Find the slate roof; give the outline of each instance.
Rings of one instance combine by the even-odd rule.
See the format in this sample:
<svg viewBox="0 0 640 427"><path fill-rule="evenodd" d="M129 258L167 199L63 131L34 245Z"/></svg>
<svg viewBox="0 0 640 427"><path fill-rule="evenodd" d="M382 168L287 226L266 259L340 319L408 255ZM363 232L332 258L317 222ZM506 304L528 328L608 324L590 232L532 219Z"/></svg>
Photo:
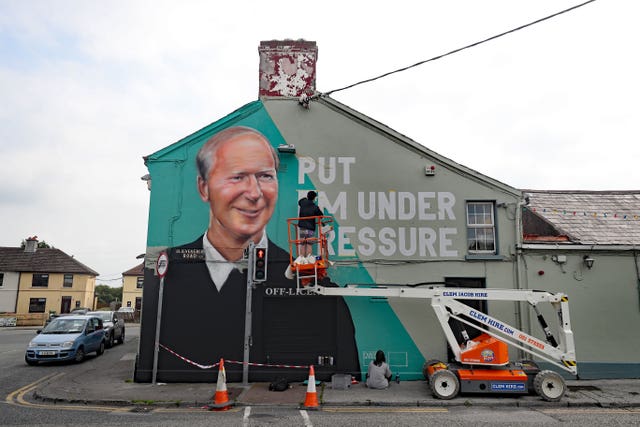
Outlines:
<svg viewBox="0 0 640 427"><path fill-rule="evenodd" d="M25 252L24 248L14 247L0 247L0 271L9 272L61 273L67 273L86 274L95 276L99 276L99 273L78 261L73 257L56 248L39 248L34 252Z"/></svg>
<svg viewBox="0 0 640 427"><path fill-rule="evenodd" d="M144 263L140 263L140 264L122 273L123 276L143 276L144 274Z"/></svg>
<svg viewBox="0 0 640 427"><path fill-rule="evenodd" d="M556 242L563 234L571 243L607 245L640 245L640 190L628 191L556 191L522 190L530 195L530 203L525 209L525 213L541 219L556 230L555 237ZM532 232L524 223L525 241L529 240L526 235ZM545 233L551 236L555 233Z"/></svg>

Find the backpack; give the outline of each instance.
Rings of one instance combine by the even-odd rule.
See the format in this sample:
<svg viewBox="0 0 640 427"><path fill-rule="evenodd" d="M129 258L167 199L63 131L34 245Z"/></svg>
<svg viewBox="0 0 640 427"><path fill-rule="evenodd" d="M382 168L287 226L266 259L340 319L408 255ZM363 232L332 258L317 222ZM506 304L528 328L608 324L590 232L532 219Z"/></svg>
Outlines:
<svg viewBox="0 0 640 427"><path fill-rule="evenodd" d="M269 390L272 391L284 391L288 389L289 385L288 380L284 377L276 377L269 385Z"/></svg>

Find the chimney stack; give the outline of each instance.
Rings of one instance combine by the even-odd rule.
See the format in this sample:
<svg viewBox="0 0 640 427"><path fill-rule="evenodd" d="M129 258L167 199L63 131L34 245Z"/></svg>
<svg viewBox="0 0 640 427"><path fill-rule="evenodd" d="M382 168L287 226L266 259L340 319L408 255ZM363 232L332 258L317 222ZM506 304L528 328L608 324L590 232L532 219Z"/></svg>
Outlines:
<svg viewBox="0 0 640 427"><path fill-rule="evenodd" d="M297 98L304 94L312 96L315 92L316 64L318 52L316 42L300 40L280 40L261 41L259 48L260 63L259 76L259 96L284 97L292 97Z"/></svg>
<svg viewBox="0 0 640 427"><path fill-rule="evenodd" d="M37 236L33 236L26 239L25 246L25 252L31 253L35 253L37 249L38 239L37 241Z"/></svg>

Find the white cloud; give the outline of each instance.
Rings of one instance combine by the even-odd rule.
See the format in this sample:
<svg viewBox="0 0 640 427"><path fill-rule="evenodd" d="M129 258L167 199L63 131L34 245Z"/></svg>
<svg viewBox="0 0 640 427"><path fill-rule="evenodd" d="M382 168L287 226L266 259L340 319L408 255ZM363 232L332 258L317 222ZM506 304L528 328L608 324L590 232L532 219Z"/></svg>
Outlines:
<svg viewBox="0 0 640 427"><path fill-rule="evenodd" d="M326 1L319 5L253 1L228 4L206 1L33 1L0 2L0 157L0 220L4 225L0 245L17 245L26 236L36 234L110 278L140 262L134 258L145 250L148 192L140 177L146 173L141 156L157 151L258 97L258 43L263 40L301 37L319 43L317 88L325 92L438 55L578 3L570 0L513 2L507 0L461 1L363 2ZM636 53L640 30L635 23L640 7L634 0L599 1L575 11L480 46L359 87L335 93L333 97L452 159L515 187L553 189L637 189L640 175L635 163L640 156L638 110L640 65Z"/></svg>

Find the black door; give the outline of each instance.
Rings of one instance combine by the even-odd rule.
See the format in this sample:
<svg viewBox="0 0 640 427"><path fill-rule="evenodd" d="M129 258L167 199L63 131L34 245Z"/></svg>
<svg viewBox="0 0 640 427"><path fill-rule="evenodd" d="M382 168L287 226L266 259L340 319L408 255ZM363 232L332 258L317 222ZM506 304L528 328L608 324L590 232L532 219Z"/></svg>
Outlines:
<svg viewBox="0 0 640 427"><path fill-rule="evenodd" d="M445 278L445 287L464 288L486 288L486 282L484 278ZM449 319L449 324L459 344L465 342L461 331L465 330L471 340L483 333L478 330L454 319ZM464 300L463 302L479 312L487 314L487 305L485 300ZM452 362L455 360L454 355L449 346L448 345L447 352L448 361Z"/></svg>

